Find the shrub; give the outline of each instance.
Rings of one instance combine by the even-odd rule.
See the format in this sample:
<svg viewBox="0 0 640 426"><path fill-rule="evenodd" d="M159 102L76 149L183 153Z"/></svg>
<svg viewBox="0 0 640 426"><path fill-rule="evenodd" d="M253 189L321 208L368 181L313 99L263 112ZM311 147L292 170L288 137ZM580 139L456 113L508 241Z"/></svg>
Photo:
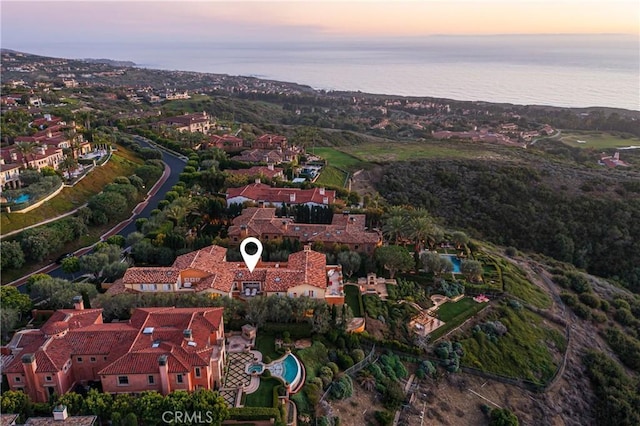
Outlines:
<svg viewBox="0 0 640 426"><path fill-rule="evenodd" d="M583 293L579 295L579 300L586 305L592 308L596 309L600 307L600 299L597 295L590 293Z"/></svg>

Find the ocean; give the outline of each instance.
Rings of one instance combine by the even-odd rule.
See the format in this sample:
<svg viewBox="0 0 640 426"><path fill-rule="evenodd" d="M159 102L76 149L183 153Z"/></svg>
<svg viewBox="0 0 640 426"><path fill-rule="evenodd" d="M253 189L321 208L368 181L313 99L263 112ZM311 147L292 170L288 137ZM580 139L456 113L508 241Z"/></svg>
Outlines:
<svg viewBox="0 0 640 426"><path fill-rule="evenodd" d="M37 53L68 57L104 57L133 61L141 67L241 75L305 84L317 89L356 91L371 93L419 96L504 103L583 107L597 106L640 110L640 42L637 36L621 35L514 35L510 36L433 36L416 39L388 39L375 41L277 42L254 44L231 42L152 43L119 45L111 43L84 45L39 44Z"/></svg>

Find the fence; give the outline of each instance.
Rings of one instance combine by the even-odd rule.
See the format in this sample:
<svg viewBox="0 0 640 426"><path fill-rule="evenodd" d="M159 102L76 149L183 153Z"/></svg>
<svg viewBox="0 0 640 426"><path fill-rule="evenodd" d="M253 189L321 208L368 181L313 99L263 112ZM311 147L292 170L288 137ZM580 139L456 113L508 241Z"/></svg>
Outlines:
<svg viewBox="0 0 640 426"><path fill-rule="evenodd" d="M350 376L355 374L370 364L378 360L375 351L375 345L374 345L368 355L361 361L345 370L344 373ZM333 384L330 384L326 391L324 392L319 401L320 402L324 401L331 389ZM372 362L370 362L373 357L376 359Z"/></svg>

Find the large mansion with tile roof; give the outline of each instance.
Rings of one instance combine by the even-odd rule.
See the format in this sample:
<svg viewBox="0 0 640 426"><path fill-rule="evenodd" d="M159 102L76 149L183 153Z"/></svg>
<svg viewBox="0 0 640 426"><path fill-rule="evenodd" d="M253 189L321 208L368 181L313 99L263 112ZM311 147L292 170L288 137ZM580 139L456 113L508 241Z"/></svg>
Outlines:
<svg viewBox="0 0 640 426"><path fill-rule="evenodd" d="M202 133L208 133L212 125L211 117L205 112L200 113L186 114L165 118L155 125L158 127L164 126L171 127L181 132L188 132L193 133L197 132Z"/></svg>
<svg viewBox="0 0 640 426"><path fill-rule="evenodd" d="M100 381L104 392L113 393L136 393L153 389L165 395L174 390L194 390L200 387L211 389L220 384L225 357L224 334L222 319L223 308L137 308L128 322L102 323L102 309L84 309L80 296L74 298L75 309L58 310L40 329L18 331L7 346L2 348L4 354L10 354L11 360L2 366L11 390L22 390L28 393L33 401L46 402L53 394L60 395L71 390L78 384L85 385L90 382Z"/></svg>
<svg viewBox="0 0 640 426"><path fill-rule="evenodd" d="M334 215L331 224L308 224L296 223L290 218L276 218L276 208L265 208L251 207L243 210L242 214L234 219L232 225L229 229L228 234L232 244L237 245L245 238L250 236L265 240L282 239L286 238L299 241L304 244L321 243L328 247L338 244L347 245L350 250L372 254L376 247L382 243L382 238L379 232L369 231L365 228L365 214L351 214L347 213Z"/></svg>
<svg viewBox="0 0 640 426"><path fill-rule="evenodd" d="M303 204L311 206L326 206L335 202L336 198L336 191L323 188L314 188L308 189L271 187L256 180L256 182L239 188L228 188L226 195L227 204L241 204L245 202L250 202L263 203L264 205L281 206L284 204Z"/></svg>
<svg viewBox="0 0 640 426"><path fill-rule="evenodd" d="M226 248L213 245L208 247L179 256L171 267L130 267L122 278L113 283L108 291L109 294L151 292L191 292L206 293L243 299L260 296L270 296L274 295L294 297L305 296L324 300L332 304L344 304L344 296L342 282L342 269L340 265L326 265L326 255L312 250L307 245L303 251L290 254L287 262L259 262L252 273L242 261L238 262L226 261Z"/></svg>

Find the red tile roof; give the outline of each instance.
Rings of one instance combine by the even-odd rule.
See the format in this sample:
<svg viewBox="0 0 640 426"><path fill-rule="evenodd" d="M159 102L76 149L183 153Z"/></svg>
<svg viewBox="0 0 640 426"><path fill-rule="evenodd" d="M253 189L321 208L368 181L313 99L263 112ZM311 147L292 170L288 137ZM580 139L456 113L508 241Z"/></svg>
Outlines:
<svg viewBox="0 0 640 426"><path fill-rule="evenodd" d="M325 243L354 244L377 244L382 241L379 232L367 231L365 226L366 216L359 214L334 214L331 224L299 224L288 218L276 218L276 208L267 207L263 208L252 207L243 209L242 214L234 219L228 233L230 237L243 237L243 231L242 227L246 227L246 235L260 238L265 235L277 235L283 238L293 238L305 243L319 241Z"/></svg>
<svg viewBox="0 0 640 426"><path fill-rule="evenodd" d="M208 365L210 357L218 343L209 341L211 335L217 333L222 336L222 318L223 308L169 308L137 308L129 322L101 324L101 309L81 310L57 310L48 322L39 330L31 330L17 333L9 346L23 355L34 353L38 372L54 372L61 371L66 363L76 355L105 355L109 364L97 375L118 374L138 374L158 372L158 355L169 354L169 372L186 372L191 370L193 366L203 366ZM23 371L21 356L16 356L4 370L4 373L19 373ZM184 329L192 329L192 339L197 345L189 345L183 334ZM58 337L50 336L44 332L63 331L66 326L68 331ZM158 347L153 347L153 342L158 342ZM143 333L146 328L151 333Z"/></svg>
<svg viewBox="0 0 640 426"><path fill-rule="evenodd" d="M335 202L336 195L336 191L332 190L325 190L322 188L314 188L305 190L296 188L274 188L268 185L260 183L255 183L238 188L228 188L226 196L227 200L230 201L237 197L240 197L255 201L263 201L267 203L276 203L299 204L313 203L320 204L331 204Z"/></svg>
<svg viewBox="0 0 640 426"><path fill-rule="evenodd" d="M267 166L254 166L247 169L229 170L225 171L233 175L251 176L264 175L265 177L272 178L279 175L283 174L284 169L280 168L270 168Z"/></svg>
<svg viewBox="0 0 640 426"><path fill-rule="evenodd" d="M158 283L156 284L167 283L172 284L177 282L179 277L179 269L172 267L132 267L127 269L122 279L124 284L129 284L134 283L139 284L146 283L151 284Z"/></svg>

